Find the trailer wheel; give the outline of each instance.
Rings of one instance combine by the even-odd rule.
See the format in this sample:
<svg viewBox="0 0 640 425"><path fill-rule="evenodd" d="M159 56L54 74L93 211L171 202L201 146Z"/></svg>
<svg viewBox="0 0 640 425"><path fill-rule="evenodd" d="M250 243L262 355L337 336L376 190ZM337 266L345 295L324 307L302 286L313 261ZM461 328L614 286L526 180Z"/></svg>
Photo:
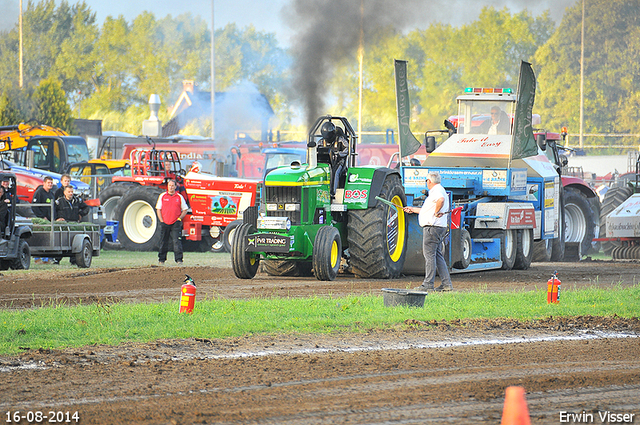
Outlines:
<svg viewBox="0 0 640 425"><path fill-rule="evenodd" d="M581 192L574 188L568 187L564 189L565 213L565 242L580 242L581 252L585 254L591 249L592 240L595 236L595 227L600 218L596 219L596 215L591 206L589 199Z"/></svg>
<svg viewBox="0 0 640 425"><path fill-rule="evenodd" d="M234 220L226 226L223 232L222 236L222 240L224 247L225 251L231 252L231 248L234 237L238 227L243 224L243 220Z"/></svg>
<svg viewBox="0 0 640 425"><path fill-rule="evenodd" d="M90 268L92 260L93 250L91 243L88 239L84 239L82 244L81 251L75 254L76 263L78 267L83 268Z"/></svg>
<svg viewBox="0 0 640 425"><path fill-rule="evenodd" d="M471 243L471 237L469 231L466 229L462 229L460 234L461 238L461 259L453 264L453 267L457 269L466 269L470 265L471 259L471 254L472 248Z"/></svg>
<svg viewBox="0 0 640 425"><path fill-rule="evenodd" d="M350 210L348 214L347 237L353 273L360 278L396 278L401 274L404 264L407 245L407 222L405 213L402 209L406 204L406 199L400 179L397 175L387 175L379 196L399 206L395 208L379 203L375 207L364 210Z"/></svg>
<svg viewBox="0 0 640 425"><path fill-rule="evenodd" d="M600 217L600 224L599 237L606 237L606 219L608 215L633 194L633 188L626 186L618 187L611 188L606 192L602 203ZM608 255L611 255L614 248L622 246L622 242L618 241L603 241L601 244L601 248L604 253Z"/></svg>
<svg viewBox="0 0 640 425"><path fill-rule="evenodd" d="M29 270L30 266L31 259L30 248L26 240L20 239L18 247L18 255L16 259L12 263L11 268L18 270Z"/></svg>
<svg viewBox="0 0 640 425"><path fill-rule="evenodd" d="M514 269L525 270L529 268L531 264L533 255L533 229L523 229L517 231L517 237L516 256L514 265Z"/></svg>
<svg viewBox="0 0 640 425"><path fill-rule="evenodd" d="M539 241L535 241L533 245L533 255L532 262L547 262L551 261L552 249L552 243L553 243L552 239L544 239Z"/></svg>
<svg viewBox="0 0 640 425"><path fill-rule="evenodd" d="M317 279L323 281L331 281L335 279L339 270L342 256L342 246L340 234L338 230L331 226L323 226L317 232L313 248L313 267L314 273Z"/></svg>
<svg viewBox="0 0 640 425"><path fill-rule="evenodd" d="M246 236L255 232L255 229L252 225L244 223L237 230L232 244L231 257L233 269L236 277L243 279L251 279L256 275L259 264L259 259L255 253L246 251L247 244L246 240Z"/></svg>
<svg viewBox="0 0 640 425"><path fill-rule="evenodd" d="M264 272L272 276L308 277L313 275L312 270L312 262L306 262L286 260L265 260L261 262Z"/></svg>
<svg viewBox="0 0 640 425"><path fill-rule="evenodd" d="M159 188L141 186L132 189L125 195L121 198L114 212L116 218L120 223L119 240L124 249L135 251L150 251L158 248L160 241L160 229L155 208L156 203L161 193L164 193Z"/></svg>

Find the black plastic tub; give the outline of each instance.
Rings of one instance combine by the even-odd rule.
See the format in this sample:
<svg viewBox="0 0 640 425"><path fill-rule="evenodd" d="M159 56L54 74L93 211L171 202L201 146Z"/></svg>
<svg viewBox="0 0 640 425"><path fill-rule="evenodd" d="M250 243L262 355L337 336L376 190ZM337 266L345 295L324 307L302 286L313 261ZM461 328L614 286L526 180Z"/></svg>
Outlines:
<svg viewBox="0 0 640 425"><path fill-rule="evenodd" d="M424 305L425 298L428 293L424 291L409 290L405 289L383 288L383 299L385 307L403 306L418 307L423 307Z"/></svg>

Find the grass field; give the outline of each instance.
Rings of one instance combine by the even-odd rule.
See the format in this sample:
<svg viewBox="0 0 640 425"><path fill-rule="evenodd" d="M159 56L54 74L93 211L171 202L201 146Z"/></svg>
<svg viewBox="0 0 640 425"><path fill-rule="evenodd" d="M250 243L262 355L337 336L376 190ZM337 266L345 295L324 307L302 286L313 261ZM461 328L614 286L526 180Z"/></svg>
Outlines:
<svg viewBox="0 0 640 425"><path fill-rule="evenodd" d="M425 308L397 307L384 307L382 296L367 295L336 298L258 298L247 300L207 300L199 301L193 314L179 314L176 302L149 304L99 304L71 306L63 304L18 311L0 311L0 354L14 354L26 348L59 348L101 344L115 345L128 341L146 342L166 338L219 338L258 334L307 333L324 333L338 331L360 332L370 329L402 327L408 318L422 321L504 317L522 320L534 320L552 316L606 316L635 317L640 309L640 285L622 288L592 288L564 291L559 304L546 304L546 290L502 292L498 293L478 292L431 294L425 299Z"/></svg>

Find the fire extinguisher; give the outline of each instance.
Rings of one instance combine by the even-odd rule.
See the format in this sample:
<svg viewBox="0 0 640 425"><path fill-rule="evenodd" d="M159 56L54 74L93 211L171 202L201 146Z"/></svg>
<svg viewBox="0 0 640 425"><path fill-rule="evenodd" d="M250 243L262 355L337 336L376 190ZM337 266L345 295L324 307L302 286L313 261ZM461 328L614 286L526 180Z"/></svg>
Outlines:
<svg viewBox="0 0 640 425"><path fill-rule="evenodd" d="M561 281L557 277L557 271L555 271L551 278L548 280L547 301L549 303L559 303L560 295L560 289Z"/></svg>
<svg viewBox="0 0 640 425"><path fill-rule="evenodd" d="M182 313L184 312L188 313L192 313L194 308L195 303L196 291L196 287L195 283L191 277L185 274L186 277L183 284L181 288L181 294L180 307L179 312Z"/></svg>

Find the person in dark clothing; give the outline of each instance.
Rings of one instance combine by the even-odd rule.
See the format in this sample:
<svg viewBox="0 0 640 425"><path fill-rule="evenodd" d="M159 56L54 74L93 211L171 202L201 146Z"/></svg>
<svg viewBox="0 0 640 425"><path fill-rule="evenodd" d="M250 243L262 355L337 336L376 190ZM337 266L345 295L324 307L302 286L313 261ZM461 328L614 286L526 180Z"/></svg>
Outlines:
<svg viewBox="0 0 640 425"><path fill-rule="evenodd" d="M10 199L6 196L11 196L11 194L6 192L4 186L0 185L0 236L4 236L5 232L5 229L7 225L9 211Z"/></svg>
<svg viewBox="0 0 640 425"><path fill-rule="evenodd" d="M80 222L83 218L89 214L90 207L83 202L78 196L74 196L72 186L67 186L64 190L64 196L55 200L55 206L57 221L69 221Z"/></svg>
<svg viewBox="0 0 640 425"><path fill-rule="evenodd" d="M508 115L497 106L493 106L490 113L492 117L480 126L479 133L483 134L498 135L506 135L511 134L511 121Z"/></svg>
<svg viewBox="0 0 640 425"><path fill-rule="evenodd" d="M70 185L71 179L70 175L66 174L63 174L60 179L60 187L55 191L54 198L56 200L64 196L64 189L68 186Z"/></svg>
<svg viewBox="0 0 640 425"><path fill-rule="evenodd" d="M44 179L43 185L38 188L35 192L33 199L33 204L50 204L45 206L35 206L31 208L35 216L40 218L44 218L52 222L51 212L51 208L49 205L55 202L54 194L53 189L53 179L47 176Z"/></svg>

